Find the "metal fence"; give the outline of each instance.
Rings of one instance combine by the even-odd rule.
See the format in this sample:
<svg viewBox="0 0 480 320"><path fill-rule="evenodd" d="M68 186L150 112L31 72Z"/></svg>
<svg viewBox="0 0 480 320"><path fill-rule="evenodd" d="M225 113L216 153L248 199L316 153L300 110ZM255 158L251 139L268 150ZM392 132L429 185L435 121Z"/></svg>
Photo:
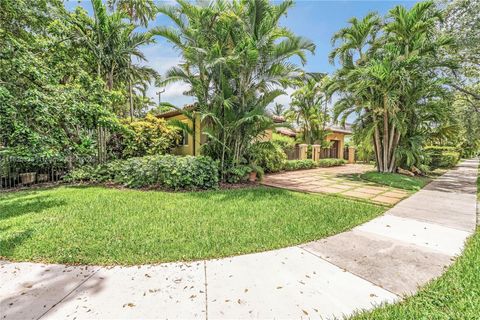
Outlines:
<svg viewBox="0 0 480 320"><path fill-rule="evenodd" d="M331 158L338 158L338 149L334 148L321 148L320 153L320 159Z"/></svg>
<svg viewBox="0 0 480 320"><path fill-rule="evenodd" d="M288 160L296 160L300 159L300 148L298 144L293 147L293 148L285 150L286 155Z"/></svg>
<svg viewBox="0 0 480 320"><path fill-rule="evenodd" d="M41 184L55 183L62 180L62 179L74 165L79 165L89 163L95 158L71 159L52 159L40 157L34 159L12 156L0 156L0 190L29 187L34 185Z"/></svg>

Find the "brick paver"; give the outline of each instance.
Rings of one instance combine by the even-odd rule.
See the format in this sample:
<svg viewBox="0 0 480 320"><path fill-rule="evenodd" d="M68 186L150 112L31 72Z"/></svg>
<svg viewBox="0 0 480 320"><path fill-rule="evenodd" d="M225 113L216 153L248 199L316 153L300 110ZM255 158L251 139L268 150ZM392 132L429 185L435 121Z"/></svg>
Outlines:
<svg viewBox="0 0 480 320"><path fill-rule="evenodd" d="M378 203L386 205L394 205L411 194L409 192L396 188L384 186L358 179L358 175L370 171L374 170L374 166L361 164L349 164L344 166L306 170L267 175L262 183L265 185L293 190L316 193L334 193L349 197L369 200Z"/></svg>

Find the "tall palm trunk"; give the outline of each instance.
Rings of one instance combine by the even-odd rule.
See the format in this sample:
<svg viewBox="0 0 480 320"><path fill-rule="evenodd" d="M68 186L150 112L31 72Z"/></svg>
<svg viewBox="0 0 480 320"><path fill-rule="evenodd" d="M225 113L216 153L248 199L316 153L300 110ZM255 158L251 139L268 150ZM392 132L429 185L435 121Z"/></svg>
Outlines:
<svg viewBox="0 0 480 320"><path fill-rule="evenodd" d="M128 76L129 97L130 115L131 121L133 121L134 114L133 95L133 89L131 75L130 73ZM131 71L131 60L129 60L128 66L128 70Z"/></svg>

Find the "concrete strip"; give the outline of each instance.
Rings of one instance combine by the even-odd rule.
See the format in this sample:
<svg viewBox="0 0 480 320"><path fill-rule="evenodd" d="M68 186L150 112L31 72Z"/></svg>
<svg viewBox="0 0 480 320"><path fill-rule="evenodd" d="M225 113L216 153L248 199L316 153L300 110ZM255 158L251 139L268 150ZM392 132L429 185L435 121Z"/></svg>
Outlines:
<svg viewBox="0 0 480 320"><path fill-rule="evenodd" d="M206 304L204 270L204 262L198 262L190 264L175 263L152 266L126 267L103 268L77 289L64 301L58 304L41 319L160 319L206 319Z"/></svg>
<svg viewBox="0 0 480 320"><path fill-rule="evenodd" d="M391 302L396 300L397 296L373 284L339 268L297 247L293 247L263 253L240 256L227 259L207 261L208 297L208 319L249 319L265 318L274 319L327 318L340 317L362 308L369 309L382 302Z"/></svg>
<svg viewBox="0 0 480 320"><path fill-rule="evenodd" d="M422 221L460 230L462 230L471 233L475 231L475 216L471 214L452 213L448 210L443 210L435 211L429 210L427 205L425 205L421 208L412 208L398 207L398 205L388 211L389 214L394 216Z"/></svg>
<svg viewBox="0 0 480 320"><path fill-rule="evenodd" d="M1 319L17 319L21 320L32 319L37 319L64 298L95 273L98 268L82 266L76 267L72 267L61 265L50 265L30 263L18 263L2 262L0 268L0 276L1 280L0 293L0 309Z"/></svg>
<svg viewBox="0 0 480 320"><path fill-rule="evenodd" d="M448 255L454 256L460 254L463 248L465 239L471 234L469 232L463 231L425 222L393 216L387 214L355 228L352 230L357 230L375 234L407 243L413 244Z"/></svg>
<svg viewBox="0 0 480 320"><path fill-rule="evenodd" d="M420 285L424 284L433 278L441 275L445 267L451 264L452 260L450 256L433 251L425 250L425 248L357 230L340 234L321 240L309 243L302 247L307 250L338 266L347 270L379 286L399 295L406 295L414 293Z"/></svg>

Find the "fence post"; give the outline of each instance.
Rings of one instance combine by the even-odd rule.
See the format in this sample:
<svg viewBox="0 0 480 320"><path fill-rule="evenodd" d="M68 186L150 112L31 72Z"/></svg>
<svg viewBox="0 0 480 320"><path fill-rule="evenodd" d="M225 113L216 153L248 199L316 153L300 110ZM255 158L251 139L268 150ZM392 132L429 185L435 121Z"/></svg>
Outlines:
<svg viewBox="0 0 480 320"><path fill-rule="evenodd" d="M353 164L351 163L355 163L355 147L351 146L348 149L348 163Z"/></svg>
<svg viewBox="0 0 480 320"><path fill-rule="evenodd" d="M299 160L303 160L307 159L307 149L308 145L306 144L300 144L299 147Z"/></svg>
<svg viewBox="0 0 480 320"><path fill-rule="evenodd" d="M316 144L314 145L312 145L312 160L314 161L318 161L320 158L320 145Z"/></svg>

